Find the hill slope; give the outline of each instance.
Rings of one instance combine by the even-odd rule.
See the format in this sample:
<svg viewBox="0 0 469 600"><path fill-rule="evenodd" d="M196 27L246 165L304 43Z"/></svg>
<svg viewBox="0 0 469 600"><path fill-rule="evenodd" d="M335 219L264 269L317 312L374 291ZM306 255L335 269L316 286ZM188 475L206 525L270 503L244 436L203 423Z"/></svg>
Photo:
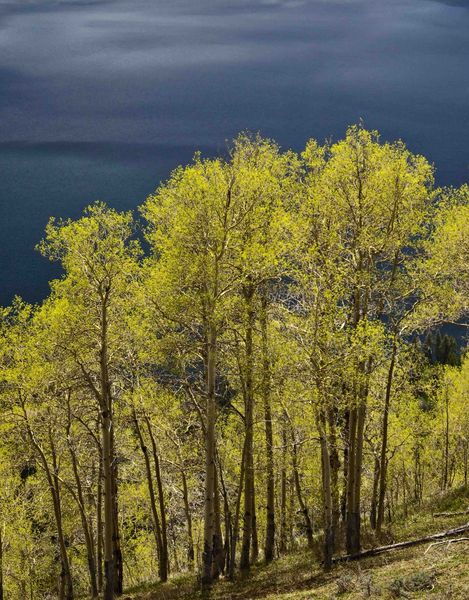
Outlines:
<svg viewBox="0 0 469 600"><path fill-rule="evenodd" d="M424 598L467 600L469 596L469 536L456 542L447 542L431 545L427 543L403 550L394 551L378 556L338 566L329 574L323 573L317 558L313 552L299 551L280 558L269 566L259 565L252 569L250 574L233 582L222 580L215 585L208 597L214 600L246 600L265 599L294 600L333 599L356 600L366 598ZM469 516L433 517L434 513L445 511L458 511L467 508L469 501L469 489L454 492L434 502L423 511L395 525L389 535L392 542L416 538L462 525L469 520ZM155 586L146 590L135 590L124 596L125 600L195 600L203 597L198 589L197 582L193 575L182 575L173 577L167 584Z"/></svg>

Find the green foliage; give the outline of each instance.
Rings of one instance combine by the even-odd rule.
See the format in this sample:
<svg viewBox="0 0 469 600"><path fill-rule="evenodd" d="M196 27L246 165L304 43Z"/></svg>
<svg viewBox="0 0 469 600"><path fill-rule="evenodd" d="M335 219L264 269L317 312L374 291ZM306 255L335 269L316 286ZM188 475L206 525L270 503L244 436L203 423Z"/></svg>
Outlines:
<svg viewBox="0 0 469 600"><path fill-rule="evenodd" d="M102 442L99 431L106 411L102 398L105 391L112 398L118 509L116 517L120 530L127 584L137 587L157 579L161 557L149 482L154 480L157 518L166 517L171 571L175 573L200 565L203 549L205 454L208 418L208 356L216 342L216 465L220 525L225 543L230 537L242 499L247 397L251 392L257 531L262 548L267 521L265 494L268 478L265 402L270 402L278 552L305 545L305 510L319 538L326 522L325 464L330 466L334 518L340 519L339 502L347 490L344 469L348 448L348 419L354 410L363 410L360 513L369 514L376 500L385 417L387 434L384 456L387 472L385 527L441 491L467 482L469 442L468 436L469 356L461 354L452 338L428 328L443 321L467 320L469 291L469 188L434 190L433 168L424 157L413 155L402 142L383 143L376 132L353 125L340 142L322 145L311 139L302 154L281 150L274 141L243 133L235 139L226 158L203 159L198 153L189 165L176 169L141 208L149 253L144 256L138 240L138 226L131 213L120 213L101 203L92 204L77 221L50 221L39 249L43 255L62 264L63 276L52 282L50 295L38 306L29 306L18 299L2 310L0 322L0 502L6 598L59 596L60 556L59 521L77 595L89 593L89 546L97 561L102 520ZM426 582L399 582L393 584L399 593ZM155 457L160 461L161 479L158 483ZM430 331L422 344L420 333Z"/></svg>

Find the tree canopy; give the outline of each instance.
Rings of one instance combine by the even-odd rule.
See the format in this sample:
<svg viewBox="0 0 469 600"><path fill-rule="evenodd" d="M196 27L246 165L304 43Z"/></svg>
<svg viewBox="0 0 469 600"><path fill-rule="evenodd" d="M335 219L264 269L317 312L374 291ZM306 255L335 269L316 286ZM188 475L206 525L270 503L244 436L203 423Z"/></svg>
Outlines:
<svg viewBox="0 0 469 600"><path fill-rule="evenodd" d="M18 298L0 314L0 588L7 598L115 598L126 586L167 579L174 572L196 569L205 588L222 575L233 578L261 559L266 561L301 545L320 548L326 570L332 568L334 554L360 552L364 528L380 538L393 520L438 491L467 483L469 368L462 332L456 341L444 324L467 328L469 288L469 187L437 189L432 164L409 151L403 142L384 143L377 132L353 125L339 142L321 144L311 139L301 154L282 150L274 141L246 133L238 135L224 157L206 158L197 153L189 165L178 168L149 196L137 215L118 212L99 201L89 206L79 220L50 221L38 251L62 266L62 277L51 282L49 297L34 307Z"/></svg>

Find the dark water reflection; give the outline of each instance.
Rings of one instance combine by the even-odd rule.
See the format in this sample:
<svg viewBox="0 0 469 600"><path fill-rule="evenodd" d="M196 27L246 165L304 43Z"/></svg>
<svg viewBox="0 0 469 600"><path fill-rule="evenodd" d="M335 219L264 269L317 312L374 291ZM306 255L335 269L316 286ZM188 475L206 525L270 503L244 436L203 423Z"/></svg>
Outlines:
<svg viewBox="0 0 469 600"><path fill-rule="evenodd" d="M26 2L0 2L0 302L7 303L16 292L31 300L44 297L53 269L33 251L49 215L76 216L86 204L98 197L120 208L134 208L174 166L189 159L194 149L201 146L211 153L224 150L226 140L242 129L260 130L285 145L300 149L308 137L339 137L348 124L363 118L367 126L379 129L386 139L403 138L413 150L424 154L437 164L439 182L459 184L468 180L469 150L469 2L420 0L34 0Z"/></svg>

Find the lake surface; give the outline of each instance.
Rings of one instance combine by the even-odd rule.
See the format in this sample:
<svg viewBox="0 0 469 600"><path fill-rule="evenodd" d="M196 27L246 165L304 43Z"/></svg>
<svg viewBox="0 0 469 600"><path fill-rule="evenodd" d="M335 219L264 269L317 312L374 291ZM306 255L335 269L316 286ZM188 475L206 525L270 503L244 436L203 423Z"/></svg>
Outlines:
<svg viewBox="0 0 469 600"><path fill-rule="evenodd" d="M425 155L436 164L438 183L458 185L469 180L469 1L403 0L33 0L14 2L0 0L0 304L8 304L15 293L35 302L47 295L47 281L60 272L34 251L49 216L77 217L86 205L98 198L120 209L134 209L176 165L187 162L197 147L209 154L225 151L226 140L245 128L276 138L283 147L301 149L308 138L342 137L347 125L363 119L367 127L379 129L385 139L403 138L412 150Z"/></svg>

